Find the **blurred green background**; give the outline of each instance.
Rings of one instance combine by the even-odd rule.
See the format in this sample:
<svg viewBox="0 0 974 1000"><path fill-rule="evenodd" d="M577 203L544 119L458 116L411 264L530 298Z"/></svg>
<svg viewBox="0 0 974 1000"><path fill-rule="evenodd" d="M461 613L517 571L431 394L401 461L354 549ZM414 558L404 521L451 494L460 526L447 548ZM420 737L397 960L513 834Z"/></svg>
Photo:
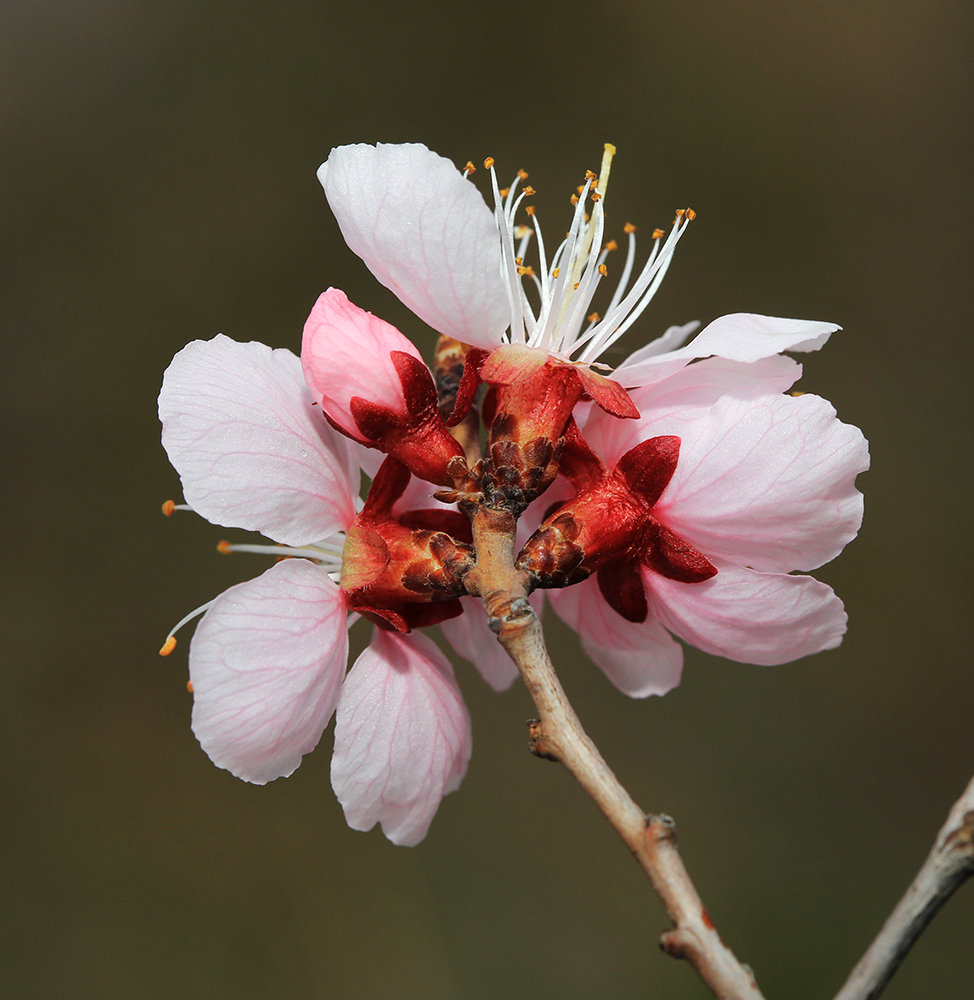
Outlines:
<svg viewBox="0 0 974 1000"><path fill-rule="evenodd" d="M226 532L188 514L164 520L158 504L179 490L160 444L154 402L165 366L184 342L220 333L298 350L303 321L317 295L332 283L430 348L434 341L344 246L313 174L333 144L419 140L459 163L494 155L504 177L526 167L549 233L568 219L567 195L585 168L597 169L603 141L616 143L608 223L666 226L675 207L690 204L699 214L659 295L624 346L627 351L670 325L740 310L836 321L846 329L807 361L803 387L826 396L871 439L874 469L860 480L868 507L861 538L820 574L846 599L852 626L841 649L781 668L744 667L689 651L683 685L666 698L634 703L614 692L555 622L551 630L564 681L592 735L641 806L676 817L684 857L719 928L770 997L830 998L917 869L948 809L974 770L970 497L972 7L960 2L652 2L587 5L181 2L6 0L0 6L0 325L3 335L5 586L0 957L5 996L20 998L327 998L706 997L692 971L656 951L666 915L621 843L564 772L527 754L524 721L533 711L522 687L498 697L463 663L457 672L473 716L476 749L463 789L446 799L424 844L410 851L347 829L328 783L330 732L293 777L259 789L211 766L190 733L185 640L167 661L155 652L181 614L264 567L255 556L218 557L213 546ZM974 995L974 889L966 887L930 928L885 995L960 1000Z"/></svg>

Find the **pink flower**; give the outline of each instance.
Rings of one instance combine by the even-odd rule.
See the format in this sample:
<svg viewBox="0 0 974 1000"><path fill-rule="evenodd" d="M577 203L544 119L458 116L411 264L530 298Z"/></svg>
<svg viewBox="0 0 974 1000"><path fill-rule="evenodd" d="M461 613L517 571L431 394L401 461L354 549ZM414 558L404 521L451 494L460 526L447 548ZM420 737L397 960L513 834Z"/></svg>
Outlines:
<svg viewBox="0 0 974 1000"><path fill-rule="evenodd" d="M664 693L679 683L683 652L670 633L708 652L742 662L766 665L780 664L838 645L847 625L842 603L827 585L794 571L810 571L834 558L857 533L862 518L862 498L853 483L868 466L868 447L859 429L840 422L828 402L814 395L785 395L802 368L784 356L744 363L716 358L702 360L632 394L641 414L637 421L619 421L594 408L581 432L607 469L626 467L633 482L632 449L658 439L654 468L642 475L650 499L651 521L667 534L662 551L647 537L648 550L618 548L599 557L612 575L611 587L599 586L598 558L593 578L547 594L559 615L579 633L586 651L620 689L635 697ZM623 513L618 503L593 516L591 494L586 486L548 519L548 526L572 510L597 521L572 527L579 537L605 538ZM642 593L627 593L619 585L630 571ZM678 459L666 447L676 440Z"/></svg>
<svg viewBox="0 0 974 1000"><path fill-rule="evenodd" d="M419 144L359 144L334 148L317 174L346 241L381 283L435 331L489 352L508 345L519 348L515 368L524 370L527 350L539 353L533 368L549 359L562 364L572 362L585 391L599 401L602 377L591 369L601 355L637 321L660 285L693 213L679 211L665 241L661 230L653 233L653 251L635 278L636 228L627 225L628 256L619 269L608 265L611 244L604 244L604 200L613 148L607 146L600 176L587 176L565 239L548 258L537 215L528 216L529 229L516 223L516 214L530 188L522 186L527 175L520 170L505 193L500 190L490 165L494 207L488 207L469 178L470 164L462 173L451 162ZM748 363L786 351L818 350L837 325L736 313L711 322L686 348L682 345L699 324L672 327L610 375L609 380L630 388L662 379L697 358L716 356ZM591 313L592 300L604 276L617 269L620 277L603 317ZM511 364L498 356L485 377L495 385L512 379ZM532 234L538 245L538 269L523 264ZM367 340L355 363L364 368L374 365ZM589 221L585 221L586 196L594 194Z"/></svg>
<svg viewBox="0 0 974 1000"><path fill-rule="evenodd" d="M213 523L261 532L279 545L231 546L235 550L296 557L277 563L257 578L232 587L211 602L192 639L189 668L194 697L193 730L212 762L245 780L260 784L292 773L319 740L332 715L336 713L336 738L332 766L332 784L353 829L369 830L377 821L394 844L415 844L424 837L442 796L458 787L468 764L471 746L469 718L448 660L426 637L378 630L347 676L347 603L339 585L344 537L355 521L360 472L357 447L327 426L303 377L300 360L289 352L220 337L191 343L176 356L166 373L159 401L164 446L181 477L189 505Z"/></svg>

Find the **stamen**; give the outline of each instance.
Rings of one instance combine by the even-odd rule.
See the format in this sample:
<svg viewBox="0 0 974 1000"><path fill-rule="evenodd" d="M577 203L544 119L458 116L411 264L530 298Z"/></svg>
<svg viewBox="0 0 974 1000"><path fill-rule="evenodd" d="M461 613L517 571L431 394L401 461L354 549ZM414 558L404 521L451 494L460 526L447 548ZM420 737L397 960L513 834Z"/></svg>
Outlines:
<svg viewBox="0 0 974 1000"><path fill-rule="evenodd" d="M465 177L469 177L476 172L476 168L472 162L473 161L468 160L464 168L463 172Z"/></svg>
<svg viewBox="0 0 974 1000"><path fill-rule="evenodd" d="M215 602L216 599L216 598L200 606L181 619L170 632L159 652L161 656L168 656L174 649L177 643L175 636L176 632L191 620L207 611Z"/></svg>
<svg viewBox="0 0 974 1000"><path fill-rule="evenodd" d="M171 500L166 500L161 506L162 513L167 517L170 517L176 510L193 511L193 508L185 504L177 504Z"/></svg>

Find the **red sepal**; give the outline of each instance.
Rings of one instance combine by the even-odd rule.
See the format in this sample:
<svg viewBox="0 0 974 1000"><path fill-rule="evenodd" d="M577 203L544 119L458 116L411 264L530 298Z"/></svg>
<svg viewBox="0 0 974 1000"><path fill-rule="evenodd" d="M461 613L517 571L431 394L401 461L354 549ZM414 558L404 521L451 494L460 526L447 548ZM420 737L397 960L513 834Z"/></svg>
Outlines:
<svg viewBox="0 0 974 1000"><path fill-rule="evenodd" d="M606 412L620 418L637 418L640 414L626 389L613 379L601 375L579 364L576 368L581 383L587 396Z"/></svg>
<svg viewBox="0 0 974 1000"><path fill-rule="evenodd" d="M626 620L636 623L644 622L648 615L648 606L641 574L639 567L625 561L620 560L605 564L596 572L596 579L601 593L609 605Z"/></svg>
<svg viewBox="0 0 974 1000"><path fill-rule="evenodd" d="M644 563L655 572L666 578L689 584L702 582L718 574L717 568L690 543L658 522L654 522L652 530L647 532L648 545L641 552Z"/></svg>
<svg viewBox="0 0 974 1000"><path fill-rule="evenodd" d="M679 457L681 441L677 436L667 435L652 438L642 442L624 454L617 464L617 472L622 475L631 491L639 496L650 508L656 504L674 474Z"/></svg>
<svg viewBox="0 0 974 1000"><path fill-rule="evenodd" d="M403 604L397 610L366 607L357 607L352 609L382 629L408 634L412 629L431 626L456 617L463 613L463 606L459 600L448 600L426 604Z"/></svg>
<svg viewBox="0 0 974 1000"><path fill-rule="evenodd" d="M476 348L471 348L466 355L462 374L455 401L453 410L446 422L447 427L456 426L465 418L470 409L482 380L480 376L480 368L488 355L487 351Z"/></svg>
<svg viewBox="0 0 974 1000"><path fill-rule="evenodd" d="M560 472L570 481L577 491L592 487L601 480L606 473L606 468L584 439L573 417L570 417L565 427L564 442L560 460Z"/></svg>

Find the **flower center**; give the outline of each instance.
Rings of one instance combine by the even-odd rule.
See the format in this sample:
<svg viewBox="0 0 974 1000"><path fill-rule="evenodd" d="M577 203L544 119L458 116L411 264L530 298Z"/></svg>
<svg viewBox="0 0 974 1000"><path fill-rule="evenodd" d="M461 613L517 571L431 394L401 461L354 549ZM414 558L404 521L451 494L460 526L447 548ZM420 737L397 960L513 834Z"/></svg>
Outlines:
<svg viewBox="0 0 974 1000"><path fill-rule="evenodd" d="M627 292L635 259L635 227L627 223L628 251L623 270L604 317L588 312L599 283L609 273L605 260L616 247L615 240L603 246L604 222L604 197L615 147L607 143L599 176L590 171L572 199L575 209L569 233L548 262L542 233L532 205L525 208L534 228L514 224L516 212L524 198L536 193L530 186L518 187L529 175L520 170L508 189L500 190L491 157L484 164L490 170L495 206L495 220L501 238L503 274L511 313L509 342L538 348L567 360L591 364L629 329L654 296L671 262L674 248L696 214L690 209L678 211L668 236L659 228L653 232L654 246L647 261ZM532 234L537 237L539 271L524 262ZM526 291L524 278L530 282L539 301L536 311ZM592 215L585 215L586 198L592 201Z"/></svg>

